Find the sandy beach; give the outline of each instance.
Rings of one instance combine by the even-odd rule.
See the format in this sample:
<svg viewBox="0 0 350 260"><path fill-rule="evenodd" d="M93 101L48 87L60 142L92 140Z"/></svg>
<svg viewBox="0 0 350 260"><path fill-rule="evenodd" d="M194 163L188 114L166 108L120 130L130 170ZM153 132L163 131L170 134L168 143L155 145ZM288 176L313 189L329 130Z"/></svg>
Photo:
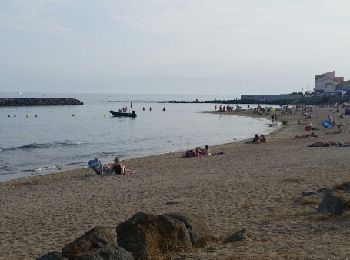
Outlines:
<svg viewBox="0 0 350 260"><path fill-rule="evenodd" d="M340 134L332 134L336 129L324 129L319 123L331 113L337 118L340 114L331 112L329 108L315 108L312 114L314 126L320 128L316 133L321 137L317 138L294 139L295 135L306 134L303 125L298 125L297 120L303 118L300 113L296 115L280 116L279 120L288 120L288 125L268 136L268 142L264 144L231 143L212 147L212 152L224 152L224 155L195 158L182 158L182 153L172 153L128 160L126 165L135 171L135 175L125 176L108 175L96 176L90 169L80 169L42 176L26 178L0 183L0 259L32 259L53 250L59 250L66 244L96 225L113 227L140 211L157 214L169 212L189 212L203 217L214 235L224 237L246 227L251 239L231 244L213 244L193 252L174 255L174 259L344 259L350 255L349 227L350 214L345 214L337 218L321 219L316 212L317 205L303 205L298 202L303 192L309 192L349 181L350 163L350 147L307 147L317 141L348 141L350 126L350 117L341 119L345 126ZM244 116L253 116L247 112L239 112Z"/></svg>

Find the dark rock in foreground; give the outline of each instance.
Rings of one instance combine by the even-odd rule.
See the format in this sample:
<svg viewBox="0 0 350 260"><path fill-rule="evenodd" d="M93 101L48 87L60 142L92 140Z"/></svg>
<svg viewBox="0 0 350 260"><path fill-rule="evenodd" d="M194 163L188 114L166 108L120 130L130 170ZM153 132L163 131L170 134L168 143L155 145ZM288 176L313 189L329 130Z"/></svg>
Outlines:
<svg viewBox="0 0 350 260"><path fill-rule="evenodd" d="M191 240L193 246L197 247L201 247L206 245L208 241L212 240L213 238L210 231L205 223L199 218L195 216L190 214L174 213L167 213L169 214L165 214L165 215L176 219L184 223L190 236Z"/></svg>
<svg viewBox="0 0 350 260"><path fill-rule="evenodd" d="M120 247L106 246L101 248L100 248L88 253L78 257L77 260L134 260L134 258L132 254L124 249Z"/></svg>
<svg viewBox="0 0 350 260"><path fill-rule="evenodd" d="M52 251L54 252L49 252L48 254L38 257L37 260L68 260L68 258L64 258L60 252Z"/></svg>
<svg viewBox="0 0 350 260"><path fill-rule="evenodd" d="M345 200L340 197L339 196L326 194L323 199L321 203L318 208L318 212L323 213L327 213L337 215L341 215L345 210Z"/></svg>
<svg viewBox="0 0 350 260"><path fill-rule="evenodd" d="M144 260L153 259L162 259L162 255L171 251L186 251L195 246L203 245L208 239L212 237L207 226L197 218L177 213L159 215L155 215L139 212L126 221L118 225L116 229L117 233L118 243L119 245L132 253L136 259Z"/></svg>
<svg viewBox="0 0 350 260"><path fill-rule="evenodd" d="M0 98L0 107L15 106L50 106L69 105L83 105L83 102L80 101L74 98Z"/></svg>
<svg viewBox="0 0 350 260"><path fill-rule="evenodd" d="M91 252L97 249L103 248L106 246L117 246L115 234L112 233L110 229L102 227L95 227L83 235L72 242L64 246L62 250L62 256L75 259L77 257Z"/></svg>
<svg viewBox="0 0 350 260"><path fill-rule="evenodd" d="M231 243L239 241L242 241L248 239L249 237L247 233L247 230L245 229L243 229L227 237L224 241L224 243Z"/></svg>

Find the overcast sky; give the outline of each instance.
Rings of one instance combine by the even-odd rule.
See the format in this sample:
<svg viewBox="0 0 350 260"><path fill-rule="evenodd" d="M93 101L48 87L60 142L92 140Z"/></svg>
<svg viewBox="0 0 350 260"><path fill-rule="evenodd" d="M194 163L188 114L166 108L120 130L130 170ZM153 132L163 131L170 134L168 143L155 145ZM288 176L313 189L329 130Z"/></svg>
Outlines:
<svg viewBox="0 0 350 260"><path fill-rule="evenodd" d="M335 70L338 74L350 79L350 0L160 0L0 0L0 91L84 92L198 94L221 95L286 93L314 87L314 74Z"/></svg>

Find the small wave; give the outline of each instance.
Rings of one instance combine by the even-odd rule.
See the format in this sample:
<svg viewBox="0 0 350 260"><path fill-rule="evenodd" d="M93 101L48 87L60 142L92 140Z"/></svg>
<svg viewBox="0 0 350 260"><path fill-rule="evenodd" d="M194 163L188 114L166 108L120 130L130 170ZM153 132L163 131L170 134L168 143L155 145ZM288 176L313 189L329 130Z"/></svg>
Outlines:
<svg viewBox="0 0 350 260"><path fill-rule="evenodd" d="M112 155L120 157L119 156L121 155L117 154L115 153L117 152L102 152L98 153L98 156L102 156L100 157L107 156L111 156Z"/></svg>
<svg viewBox="0 0 350 260"><path fill-rule="evenodd" d="M0 166L0 171L9 171L10 169L7 165L4 165Z"/></svg>
<svg viewBox="0 0 350 260"><path fill-rule="evenodd" d="M59 169L57 170L61 169L61 167L57 165L53 165L55 166L40 167L32 169L26 169L21 172L40 172L45 171Z"/></svg>
<svg viewBox="0 0 350 260"><path fill-rule="evenodd" d="M42 149L54 147L70 146L74 146L86 144L86 142L82 141L74 141L66 140L62 142L44 143L33 143L16 147L2 148L0 148L0 152L6 151L17 150L23 150Z"/></svg>
<svg viewBox="0 0 350 260"><path fill-rule="evenodd" d="M87 163L82 161L78 161L76 162L68 163L63 166L73 166L85 164Z"/></svg>

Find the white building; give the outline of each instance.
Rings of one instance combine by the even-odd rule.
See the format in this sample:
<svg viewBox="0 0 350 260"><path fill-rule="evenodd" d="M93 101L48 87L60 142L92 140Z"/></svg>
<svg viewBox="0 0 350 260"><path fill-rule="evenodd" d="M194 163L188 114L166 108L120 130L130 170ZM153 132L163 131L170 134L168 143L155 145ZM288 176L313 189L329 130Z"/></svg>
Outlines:
<svg viewBox="0 0 350 260"><path fill-rule="evenodd" d="M335 93L336 91L337 85L342 83L343 81L344 83L344 77L336 77L335 75L335 71L331 72L327 72L323 74L319 75L315 75L315 92L328 93Z"/></svg>
<svg viewBox="0 0 350 260"><path fill-rule="evenodd" d="M337 90L338 91L344 91L348 93L350 93L350 80L346 81L345 81L339 84L338 83Z"/></svg>

